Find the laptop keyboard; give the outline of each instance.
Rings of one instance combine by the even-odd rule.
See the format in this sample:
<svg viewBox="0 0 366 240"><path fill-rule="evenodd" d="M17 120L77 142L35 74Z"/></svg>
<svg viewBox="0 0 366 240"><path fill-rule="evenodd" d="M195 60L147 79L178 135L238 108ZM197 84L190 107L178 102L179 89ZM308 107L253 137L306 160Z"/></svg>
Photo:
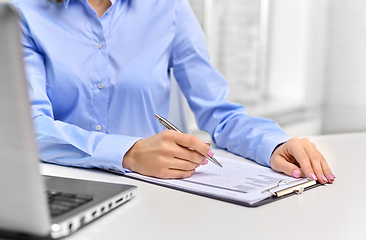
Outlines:
<svg viewBox="0 0 366 240"><path fill-rule="evenodd" d="M51 215L52 217L56 217L74 209L87 203L91 201L93 198L92 196L77 194L63 192L57 191L52 191L48 190L47 193L50 210Z"/></svg>

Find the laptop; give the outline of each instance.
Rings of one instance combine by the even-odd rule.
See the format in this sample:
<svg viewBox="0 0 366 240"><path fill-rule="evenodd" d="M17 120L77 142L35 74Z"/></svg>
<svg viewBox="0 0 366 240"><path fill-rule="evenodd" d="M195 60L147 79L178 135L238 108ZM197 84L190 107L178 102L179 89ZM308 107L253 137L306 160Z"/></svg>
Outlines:
<svg viewBox="0 0 366 240"><path fill-rule="evenodd" d="M0 4L0 120L0 227L1 235L10 238L34 238L55 239L67 236L89 223L114 209L132 198L136 190L136 186L73 179L47 176L41 176L39 170L40 166L30 110L30 104L28 96L28 86L24 69L22 48L20 42L18 19L17 15L7 4Z"/></svg>

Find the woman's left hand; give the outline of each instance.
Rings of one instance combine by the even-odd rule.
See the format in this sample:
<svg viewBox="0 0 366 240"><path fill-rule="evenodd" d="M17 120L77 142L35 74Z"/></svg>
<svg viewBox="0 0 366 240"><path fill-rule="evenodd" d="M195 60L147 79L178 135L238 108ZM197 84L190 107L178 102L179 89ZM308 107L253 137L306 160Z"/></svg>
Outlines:
<svg viewBox="0 0 366 240"><path fill-rule="evenodd" d="M307 177L318 181L323 184L326 183L333 183L335 177L331 171L326 160L316 147L314 143L312 143L306 138L301 139L297 138L292 138L285 143L278 147L273 153L270 160L270 165L275 171L282 172L286 174L297 178L301 177L302 173Z"/></svg>

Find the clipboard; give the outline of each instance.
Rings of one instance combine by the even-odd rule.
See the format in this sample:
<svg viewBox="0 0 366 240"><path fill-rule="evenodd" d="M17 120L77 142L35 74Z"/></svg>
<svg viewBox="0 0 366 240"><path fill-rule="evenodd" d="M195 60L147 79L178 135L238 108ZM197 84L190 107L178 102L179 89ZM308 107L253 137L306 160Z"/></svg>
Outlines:
<svg viewBox="0 0 366 240"><path fill-rule="evenodd" d="M304 182L277 190L279 187L293 183L288 181L284 180L279 181L277 185L263 191L264 192L268 192L272 195L260 201L251 204L244 201L241 201L229 198L222 197L217 195L194 191L187 189L182 188L177 186L164 184L154 181L150 181L145 178L141 178L133 176L127 174L123 174L122 176L133 179L156 185L188 193L217 200L235 204L248 207L257 207L283 199L292 196L298 195L304 192L323 185L310 178L305 178L309 181ZM117 173L120 175L122 173Z"/></svg>
<svg viewBox="0 0 366 240"><path fill-rule="evenodd" d="M218 200L232 203L249 207L256 207L295 195L322 185L311 178L294 178L281 173L276 172L270 168L244 161L221 157L220 161L225 167L219 168L213 164L210 164L197 168L195 173L192 177L183 179L167 180L150 177L131 172L122 175L122 176L185 192ZM121 175L121 172L114 173Z"/></svg>
<svg viewBox="0 0 366 240"><path fill-rule="evenodd" d="M304 192L319 186L323 185L319 183L312 179L308 178L306 178L310 181L293 186L292 186L276 191L276 187L277 188L282 184L289 184L289 182L282 180L275 186L266 190L272 194L272 196L257 203L248 206L251 207L256 207L267 204L271 202L277 201L294 195L298 195L303 193Z"/></svg>

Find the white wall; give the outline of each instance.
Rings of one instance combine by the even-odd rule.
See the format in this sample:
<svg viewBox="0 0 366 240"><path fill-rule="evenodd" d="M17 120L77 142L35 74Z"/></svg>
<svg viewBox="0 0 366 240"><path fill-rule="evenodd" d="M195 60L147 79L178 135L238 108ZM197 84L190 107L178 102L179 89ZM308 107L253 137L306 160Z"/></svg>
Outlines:
<svg viewBox="0 0 366 240"><path fill-rule="evenodd" d="M366 0L273 0L273 7L270 61L270 69L269 74L271 87L268 95L273 98L289 97L295 101L303 103L303 116L297 115L298 119L289 124L283 126L287 132L292 132L304 135L315 133L323 134L359 131L366 131L366 16L365 12L366 6ZM286 115L282 114L282 119L291 118L291 114Z"/></svg>
<svg viewBox="0 0 366 240"><path fill-rule="evenodd" d="M322 101L323 89L322 87L325 76L326 59L328 35L328 20L329 0L274 0L272 3L272 13L270 26L271 34L270 32L269 83L269 96L276 98L284 98L308 105L319 105Z"/></svg>
<svg viewBox="0 0 366 240"><path fill-rule="evenodd" d="M325 92L326 98L325 102L326 108L324 115L325 120L323 126L325 133L337 132L366 131L366 16L365 12L366 6L366 1L362 0L331 0L330 12L329 47L327 72L328 72Z"/></svg>
<svg viewBox="0 0 366 240"><path fill-rule="evenodd" d="M273 98L288 98L303 102L305 97L304 88L306 63L307 37L306 39L308 20L308 12L309 10L306 1L280 0L276 0L271 3L272 7L270 21L270 31L269 76L268 85L270 85L268 95Z"/></svg>
<svg viewBox="0 0 366 240"><path fill-rule="evenodd" d="M267 100L266 106L259 110L249 111L256 115L261 115L273 119L279 123L286 133L293 136L313 135L321 133L322 119L321 113L324 99L324 85L326 74L327 58L328 46L329 0L273 0L271 3L269 43L268 85Z"/></svg>

